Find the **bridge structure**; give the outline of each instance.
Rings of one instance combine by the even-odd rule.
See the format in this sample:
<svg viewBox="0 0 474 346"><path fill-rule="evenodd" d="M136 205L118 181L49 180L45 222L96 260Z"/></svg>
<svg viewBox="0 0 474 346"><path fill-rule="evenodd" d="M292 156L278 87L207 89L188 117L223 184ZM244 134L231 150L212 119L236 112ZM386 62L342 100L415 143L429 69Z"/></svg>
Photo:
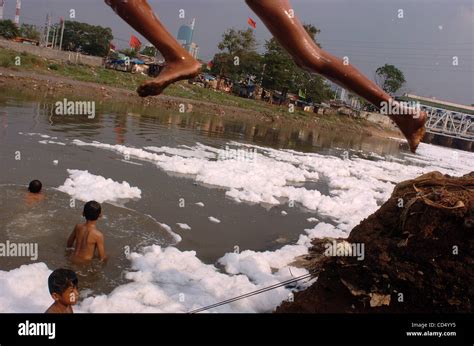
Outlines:
<svg viewBox="0 0 474 346"><path fill-rule="evenodd" d="M451 147L458 147L465 150L474 150L474 107L419 96L411 94L406 94L396 99L412 104L417 104L421 109L427 113L428 118L425 127L427 132L425 136L424 141Z"/></svg>
<svg viewBox="0 0 474 346"><path fill-rule="evenodd" d="M448 137L461 139L469 141L474 141L474 115L458 112L436 107L421 105L421 110L427 111L428 118L425 126L428 133Z"/></svg>

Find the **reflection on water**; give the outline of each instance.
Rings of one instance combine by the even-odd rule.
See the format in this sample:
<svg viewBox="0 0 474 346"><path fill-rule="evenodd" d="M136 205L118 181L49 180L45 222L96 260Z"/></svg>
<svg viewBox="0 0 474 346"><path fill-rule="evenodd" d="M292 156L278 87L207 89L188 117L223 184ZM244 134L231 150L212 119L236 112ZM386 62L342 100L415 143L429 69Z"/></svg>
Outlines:
<svg viewBox="0 0 474 346"><path fill-rule="evenodd" d="M51 189L46 189L44 193L44 200L33 203L26 203L26 188L12 185L3 185L0 189L0 243L6 244L8 239L9 243L37 244L38 248L37 259L28 257L0 257L1 270L9 270L34 262L45 262L49 268L57 268L64 267L73 269L78 273L82 289L90 289L95 292L107 292L123 281L122 274L123 270L129 269L130 262L126 259L125 250L136 251L141 247L155 244L162 245L169 245L174 243L173 237L153 219L129 209L108 204L103 204L103 216L98 223L98 228L104 233L106 250L111 260L104 266L95 260L91 265L77 265L69 261L66 251L66 242L76 223L85 221L81 218L83 203L78 201L72 204L69 196L61 192Z"/></svg>
<svg viewBox="0 0 474 346"><path fill-rule="evenodd" d="M159 109L146 109L134 106L127 109L113 109L99 105L97 107L97 115L95 119L89 119L85 116L53 116L53 103L46 101L34 101L28 105L34 109L33 123L41 127L41 122L48 121L52 131L78 137L105 142L106 138L110 144L124 144L131 141L130 136L142 138L148 141L163 142L170 146L179 132L179 144L194 144L197 140L205 144L215 146L217 140L236 140L256 143L276 148L285 148L311 152L311 151L322 152L331 151L335 148L350 149L374 152L382 155L386 154L398 156L400 142L350 131L345 131L338 126L336 130L323 129L318 127L306 128L295 126L278 127L274 125L255 121L247 121L230 120L222 117L196 113L182 113ZM8 126L8 110L5 105L13 106L18 105L25 106L24 100L0 96L0 107L5 106L0 115L4 127ZM189 137L183 134L183 130L192 133ZM189 139L189 143L184 143L185 139Z"/></svg>
<svg viewBox="0 0 474 346"><path fill-rule="evenodd" d="M242 249L264 251L285 245L278 240L285 239L285 243L294 243L308 225L306 218L317 215L295 208L283 218L280 213L286 206L277 206L268 210L258 206L235 202L226 198L223 191L193 184L192 180L172 176L155 168L152 164L142 162L139 166L124 163L117 155L87 147L65 145L39 144L40 136L28 138L17 133L37 133L50 136L52 141L68 143L73 139L123 145L139 148L150 146L175 148L180 145L194 146L197 142L213 147L222 148L231 141L340 156L350 150L353 155L364 156L363 151L394 156L399 156L399 142L352 133L315 128L278 127L255 121L239 121L203 114L173 112L161 109L141 109L133 106L118 108L98 106L96 119L89 119L85 116L51 116L51 102L13 98L2 93L0 97L0 155L5 168L0 170L0 184L26 185L31 179L40 179L47 188L61 186L68 176L67 169L81 169L120 182L124 180L142 190L142 200L132 201L126 205L141 213L108 204L104 205L104 218L98 223L106 238L106 249L110 256L110 262L103 268L98 264L79 268L69 263L64 250L67 238L75 223L81 222L82 202L71 208L67 196L50 188L46 201L28 208L23 200L24 189L0 186L0 240L36 242L41 246L38 261L45 262L50 269L66 266L74 268L81 276L81 288L89 288L96 292L107 292L124 280L122 273L130 264L123 252L125 246L130 246L131 252L143 245L172 243L173 239L151 218L143 215L148 214L161 222L169 224L184 240L177 245L180 250L194 250L204 263L213 263L237 244ZM15 258L0 258L0 270L9 270L32 261ZM326 195L330 194L327 183L323 179L303 185L309 189L316 189ZM176 223L188 223L193 229L185 232L177 228ZM210 224L208 216L214 216L224 220L220 225ZM177 208L177 200L186 199L187 208ZM17 161L14 155L17 151L21 153L21 160ZM196 207L195 202L203 202L205 207Z"/></svg>

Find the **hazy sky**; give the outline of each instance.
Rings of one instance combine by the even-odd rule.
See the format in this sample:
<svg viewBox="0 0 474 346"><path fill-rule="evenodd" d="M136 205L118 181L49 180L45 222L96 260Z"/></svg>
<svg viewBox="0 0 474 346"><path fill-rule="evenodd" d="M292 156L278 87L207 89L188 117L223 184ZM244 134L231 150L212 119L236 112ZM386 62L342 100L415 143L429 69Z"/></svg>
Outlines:
<svg viewBox="0 0 474 346"><path fill-rule="evenodd" d="M303 22L312 24L321 30L318 40L327 51L341 57L348 56L351 63L372 78L376 69L386 63L394 64L404 72L407 80L404 91L466 104L474 104L474 0L291 0L295 11ZM149 0L151 5L171 33L176 36L179 26L188 23L195 17L197 21L194 39L200 46L200 58L209 61L217 50L217 45L223 32L230 27L244 29L248 28L247 19L250 15L257 23L256 35L261 45L271 35L256 15L252 13L243 0ZM42 25L48 12L52 13L55 19L68 15L71 8L76 9L76 20L112 27L116 44L120 47L127 46L129 38L134 31L100 0L22 0L22 22ZM16 0L6 0L5 18L13 18ZM186 19L179 19L179 9L185 9ZM453 66L453 57L458 57L458 66ZM399 18L399 10L403 10L403 18Z"/></svg>

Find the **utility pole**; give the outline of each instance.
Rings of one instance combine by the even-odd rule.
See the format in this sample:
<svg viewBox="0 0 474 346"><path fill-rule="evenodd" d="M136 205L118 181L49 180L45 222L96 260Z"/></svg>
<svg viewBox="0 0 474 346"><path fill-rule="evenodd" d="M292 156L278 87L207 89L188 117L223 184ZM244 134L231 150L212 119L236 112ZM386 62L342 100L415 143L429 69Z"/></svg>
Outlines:
<svg viewBox="0 0 474 346"><path fill-rule="evenodd" d="M266 64L263 64L262 76L261 77L260 84L263 85L263 81L265 73L266 68Z"/></svg>
<svg viewBox="0 0 474 346"><path fill-rule="evenodd" d="M60 41L59 50L62 50L62 46L64 33L65 25L65 20L62 16L61 18L61 32Z"/></svg>
<svg viewBox="0 0 474 346"><path fill-rule="evenodd" d="M16 3L16 11L15 15L14 22L15 23L17 27L19 27L20 17L21 4L21 0L17 0Z"/></svg>
<svg viewBox="0 0 474 346"><path fill-rule="evenodd" d="M46 41L46 47L50 46L49 45L49 40L51 25L51 16L48 12L47 17L47 24Z"/></svg>
<svg viewBox="0 0 474 346"><path fill-rule="evenodd" d="M55 24L53 27L53 32L52 45L52 49L54 49L56 44L57 31L57 27Z"/></svg>
<svg viewBox="0 0 474 346"><path fill-rule="evenodd" d="M3 20L4 6L4 0L0 0L0 20Z"/></svg>

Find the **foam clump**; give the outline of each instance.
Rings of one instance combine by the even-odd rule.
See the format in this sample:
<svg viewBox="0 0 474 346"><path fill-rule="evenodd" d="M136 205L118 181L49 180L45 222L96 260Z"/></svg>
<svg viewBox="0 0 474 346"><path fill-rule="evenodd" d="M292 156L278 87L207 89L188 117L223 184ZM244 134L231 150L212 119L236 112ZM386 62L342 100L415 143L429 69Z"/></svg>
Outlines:
<svg viewBox="0 0 474 346"><path fill-rule="evenodd" d="M79 305L82 312L187 312L247 293L263 288L264 284L252 283L246 275L229 275L219 272L215 266L202 263L196 256L196 251L180 251L174 247L162 248L158 246L152 246L143 249L143 254L133 253L131 257L133 268L138 271L128 273L126 277L133 281L115 289L111 294L87 298ZM284 287L271 292L238 301L212 309L212 312L265 312L270 311L281 301L287 297L290 291ZM274 279L262 281L266 284L279 282Z"/></svg>
<svg viewBox="0 0 474 346"><path fill-rule="evenodd" d="M129 183L124 181L120 183L108 178L92 174L87 171L80 170L68 169L69 176L66 180L63 185L58 188L60 191L64 192L81 201L87 201L94 200L100 203L105 202L115 202L132 199L141 199L141 190L137 187L131 187Z"/></svg>
<svg viewBox="0 0 474 346"><path fill-rule="evenodd" d="M405 153L403 159L397 160L388 159L376 161L353 156L346 159L339 157L314 153L303 153L291 150L281 150L234 142L228 144L233 147L254 153L252 160L230 158L225 160L219 159L221 150L198 143L194 146L183 146L179 148L157 147L134 148L121 145L114 145L96 142L89 143L79 140L73 140L73 144L80 146L88 146L113 151L121 155L126 154L141 160L153 162L164 171L183 174L198 182L213 186L227 188L225 195L239 202L256 203L266 205L280 205L289 200L336 223L339 229L349 231L363 219L377 210L380 205L389 198L395 184L405 179L409 179L435 169L447 174L455 174L467 173L474 170L474 154L420 143L417 155ZM329 189L329 194L305 187L305 183L317 182L323 179Z"/></svg>
<svg viewBox="0 0 474 346"><path fill-rule="evenodd" d="M209 220L214 223L218 223L222 222L218 219L212 216L208 217Z"/></svg>
<svg viewBox="0 0 474 346"><path fill-rule="evenodd" d="M52 271L43 263L33 263L35 264L25 265L10 271L0 271L0 311L3 313L42 313L51 305L53 301L49 293L48 288L47 280Z"/></svg>

